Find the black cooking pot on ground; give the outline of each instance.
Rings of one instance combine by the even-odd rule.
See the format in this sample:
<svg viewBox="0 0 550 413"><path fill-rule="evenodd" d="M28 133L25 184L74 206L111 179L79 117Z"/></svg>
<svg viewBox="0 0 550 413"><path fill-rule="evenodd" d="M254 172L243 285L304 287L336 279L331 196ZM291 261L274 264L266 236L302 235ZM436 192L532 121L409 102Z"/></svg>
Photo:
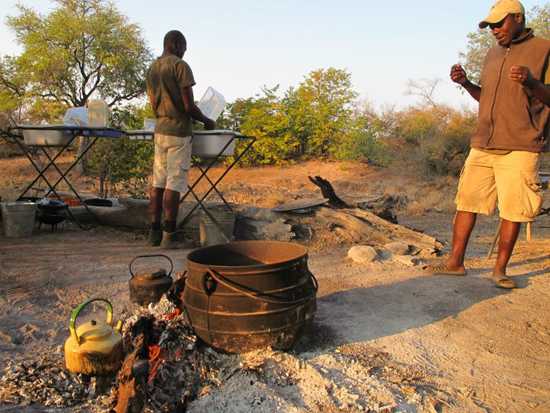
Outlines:
<svg viewBox="0 0 550 413"><path fill-rule="evenodd" d="M46 199L41 199L37 204L37 218L40 223L51 225L56 225L62 222L66 219L67 215L67 210L68 206L62 201L58 200Z"/></svg>
<svg viewBox="0 0 550 413"><path fill-rule="evenodd" d="M113 206L113 202L112 201L108 199L98 198L91 198L93 199L88 199L84 200L84 203L89 206L107 207L111 207Z"/></svg>

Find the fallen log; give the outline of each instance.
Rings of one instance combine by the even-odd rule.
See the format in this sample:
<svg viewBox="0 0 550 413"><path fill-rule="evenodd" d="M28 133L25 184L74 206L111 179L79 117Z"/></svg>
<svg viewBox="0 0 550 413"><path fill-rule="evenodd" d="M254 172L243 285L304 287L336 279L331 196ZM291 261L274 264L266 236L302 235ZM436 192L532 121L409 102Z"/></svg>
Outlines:
<svg viewBox="0 0 550 413"><path fill-rule="evenodd" d="M312 177L308 176L309 180L315 185L319 187L322 193L323 197L329 199L328 203L331 207L336 208L351 208L348 204L336 195L335 191L331 183L327 180L319 176Z"/></svg>
<svg viewBox="0 0 550 413"><path fill-rule="evenodd" d="M435 238L408 228L404 226L392 223L368 211L357 208L349 209L334 209L323 207L317 212L316 217L324 222L325 226L331 227L341 236L352 243L366 242L372 245L384 245L393 241L399 241L415 247L424 253L422 255L431 255L437 253L443 248L443 244Z"/></svg>

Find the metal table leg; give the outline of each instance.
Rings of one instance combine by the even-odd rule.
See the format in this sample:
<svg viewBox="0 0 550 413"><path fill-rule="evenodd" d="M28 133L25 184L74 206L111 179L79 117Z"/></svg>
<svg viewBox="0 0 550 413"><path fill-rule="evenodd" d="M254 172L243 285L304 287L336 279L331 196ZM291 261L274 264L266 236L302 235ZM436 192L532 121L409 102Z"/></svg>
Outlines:
<svg viewBox="0 0 550 413"><path fill-rule="evenodd" d="M52 193L57 199L62 200L56 189L62 180L66 183L70 190L80 202L91 216L96 218L93 213L67 178L68 173L75 167L82 158L94 145L98 138L96 137L64 172L57 166L56 161L67 149L78 136L73 134L73 138L66 144L52 157L45 147L38 147L49 161L45 166L41 168L32 157L27 146L22 143L17 139L14 139L17 144L29 160L34 168L38 172L38 176L29 184L21 194L18 199L23 198L36 182L42 179L50 190L43 196L47 197ZM46 171L52 166L60 176L52 185L45 175ZM78 225L82 229L90 229L87 227L83 226L70 210L70 208L66 208L70 219Z"/></svg>
<svg viewBox="0 0 550 413"><path fill-rule="evenodd" d="M189 186L188 191L184 194L180 200L181 204L190 193L195 197L196 203L191 210L187 212L183 218L179 228L183 227L187 222L194 211L199 207L200 207L212 218L210 213L206 209L203 203L212 191L216 191L221 198L225 205L232 209L225 199L221 194L217 188L217 186L248 151L257 139L253 137L239 136L235 136L224 146L220 152L208 165L206 169L198 168L202 172L191 186ZM231 144L234 139L242 139L249 140L249 142L227 167L220 177L214 182L208 178L207 173L218 161L222 156L227 147ZM194 189L205 176L210 185L210 187L206 193L200 198L195 194ZM213 220L219 228L219 223L214 219Z"/></svg>

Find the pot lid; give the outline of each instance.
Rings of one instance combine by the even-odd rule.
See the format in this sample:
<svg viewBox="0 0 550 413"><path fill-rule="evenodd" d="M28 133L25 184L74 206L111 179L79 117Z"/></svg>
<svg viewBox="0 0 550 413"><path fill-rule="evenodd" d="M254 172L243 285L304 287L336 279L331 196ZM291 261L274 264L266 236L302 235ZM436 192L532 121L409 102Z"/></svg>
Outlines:
<svg viewBox="0 0 550 413"><path fill-rule="evenodd" d="M143 273L137 274L133 277L139 280L153 280L165 277L167 276L167 273L165 269L158 269L157 271L150 273Z"/></svg>
<svg viewBox="0 0 550 413"><path fill-rule="evenodd" d="M82 342L89 341L96 341L105 340L113 334L113 328L109 325L103 322L92 320L79 326L76 331L78 336Z"/></svg>

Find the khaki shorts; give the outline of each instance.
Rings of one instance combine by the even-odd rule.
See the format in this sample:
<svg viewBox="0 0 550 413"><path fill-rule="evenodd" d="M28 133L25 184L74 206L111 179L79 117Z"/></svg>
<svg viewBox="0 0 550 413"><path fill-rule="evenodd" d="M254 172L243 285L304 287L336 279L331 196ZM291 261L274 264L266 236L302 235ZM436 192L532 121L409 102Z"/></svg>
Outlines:
<svg viewBox="0 0 550 413"><path fill-rule="evenodd" d="M191 162L191 137L179 137L160 134L155 134L154 138L155 146L155 150L153 172L153 187L167 189L178 192L186 192L188 183L188 172Z"/></svg>
<svg viewBox="0 0 550 413"><path fill-rule="evenodd" d="M542 203L542 189L538 178L539 154L525 151L513 151L508 154L502 155L493 154L472 148L464 166L459 182L456 200L457 210L488 215L492 214L498 202L498 207L501 218L514 222L528 222L533 221L540 211Z"/></svg>

